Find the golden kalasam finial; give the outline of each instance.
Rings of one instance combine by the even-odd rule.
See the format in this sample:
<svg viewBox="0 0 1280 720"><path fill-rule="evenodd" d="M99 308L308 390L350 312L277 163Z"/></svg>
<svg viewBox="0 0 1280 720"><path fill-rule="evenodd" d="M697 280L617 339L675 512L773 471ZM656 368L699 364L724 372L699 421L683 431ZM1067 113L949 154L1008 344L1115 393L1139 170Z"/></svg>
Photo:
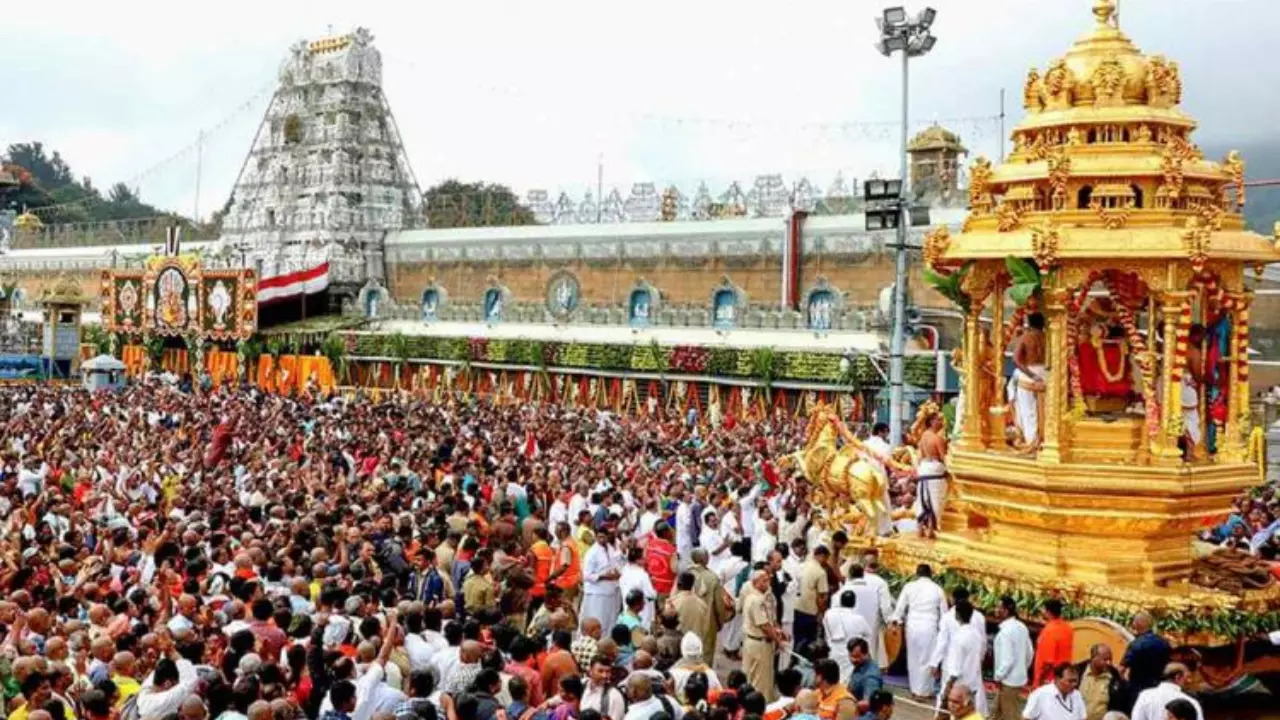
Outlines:
<svg viewBox="0 0 1280 720"><path fill-rule="evenodd" d="M1096 18L1100 27L1107 27L1118 28L1118 11L1115 0L1096 0L1092 8L1092 11Z"/></svg>

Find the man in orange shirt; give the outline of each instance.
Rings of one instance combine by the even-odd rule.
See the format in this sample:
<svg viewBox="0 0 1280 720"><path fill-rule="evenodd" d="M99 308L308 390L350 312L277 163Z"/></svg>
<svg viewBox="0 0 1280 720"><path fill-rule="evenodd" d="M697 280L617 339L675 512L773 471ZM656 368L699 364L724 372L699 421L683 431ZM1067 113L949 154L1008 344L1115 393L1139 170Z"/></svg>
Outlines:
<svg viewBox="0 0 1280 720"><path fill-rule="evenodd" d="M1034 688L1054 680L1053 668L1060 664L1073 662L1072 652L1073 648L1072 629L1069 623L1062 619L1063 605L1059 599L1050 599L1045 602L1043 612L1046 624L1041 631L1037 640L1033 676Z"/></svg>
<svg viewBox="0 0 1280 720"><path fill-rule="evenodd" d="M530 607L530 616L541 605L545 597L548 582L554 562L554 553L549 544L550 536L545 527L539 527L534 530L535 540L529 550L529 563L531 567L534 582L530 592L532 600Z"/></svg>
<svg viewBox="0 0 1280 720"><path fill-rule="evenodd" d="M856 713L857 701L844 684L840 683L840 666L833 660L827 658L816 661L813 668L819 700L818 717L822 720L838 720L842 716L842 711Z"/></svg>

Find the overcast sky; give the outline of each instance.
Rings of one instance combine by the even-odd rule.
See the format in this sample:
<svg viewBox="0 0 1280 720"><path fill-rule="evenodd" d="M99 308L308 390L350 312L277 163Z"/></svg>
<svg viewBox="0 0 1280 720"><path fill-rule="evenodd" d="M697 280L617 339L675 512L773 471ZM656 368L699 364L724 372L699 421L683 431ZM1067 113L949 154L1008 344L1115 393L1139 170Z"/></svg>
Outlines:
<svg viewBox="0 0 1280 720"><path fill-rule="evenodd" d="M603 157L606 190L644 180L693 188L704 178L716 194L730 181L778 171L789 182L803 175L824 189L838 170L848 178L896 171L900 68L873 50L880 3L857 0L542 0L388 1L376 0L225 0L197 3L150 0L69 0L58 3L11 2L0 15L0 48L4 48L0 103L0 145L40 139L101 186L125 180L155 204L190 214L195 203L196 137L206 130L200 209L205 216L224 202L260 120L289 44L365 25L383 54L385 89L422 187L447 177L504 182L521 192L536 187L579 193L595 185L597 157ZM1021 87L1028 66L1044 66L1092 26L1091 0L935 0L939 41L932 55L912 62L912 130L938 119L958 130L973 153L999 153L999 89L1006 88L1009 127L1021 117ZM1122 0L1121 26L1145 52L1165 54L1181 62L1185 109L1201 121L1201 143L1255 142L1272 136L1280 107L1280 67L1268 59L1280 21L1280 4L1273 0Z"/></svg>

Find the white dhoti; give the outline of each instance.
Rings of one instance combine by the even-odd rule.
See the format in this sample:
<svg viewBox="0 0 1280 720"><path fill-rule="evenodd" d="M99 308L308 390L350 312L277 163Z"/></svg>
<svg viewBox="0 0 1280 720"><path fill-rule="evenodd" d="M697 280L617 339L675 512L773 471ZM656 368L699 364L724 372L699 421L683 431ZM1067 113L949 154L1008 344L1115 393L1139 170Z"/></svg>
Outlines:
<svg viewBox="0 0 1280 720"><path fill-rule="evenodd" d="M1194 445L1200 445L1203 436L1200 419L1199 406L1199 393L1194 379L1185 376L1182 380L1180 395L1180 402L1183 414L1185 433L1190 442Z"/></svg>
<svg viewBox="0 0 1280 720"><path fill-rule="evenodd" d="M937 527L945 504L947 488L946 466L939 460L928 459L921 461L916 471L917 492L913 512L918 521L923 524L927 520L932 521L933 527Z"/></svg>
<svg viewBox="0 0 1280 720"><path fill-rule="evenodd" d="M1010 395L1015 407L1015 419L1027 446L1032 447L1038 444L1039 412L1039 401L1042 390L1037 389L1038 385L1047 381L1046 368L1043 364L1029 366L1033 374L1029 375L1020 369L1015 369L1009 384Z"/></svg>
<svg viewBox="0 0 1280 720"><path fill-rule="evenodd" d="M594 618L599 620L606 634L614 627L621 610L621 597L617 591L611 593L599 594L587 594L583 596L580 613L581 623L588 618Z"/></svg>
<svg viewBox="0 0 1280 720"><path fill-rule="evenodd" d="M935 681L931 671L927 664L933 652L938 630L936 624L914 623L909 621L906 626L905 633L909 685L911 693L920 697L932 696L935 691Z"/></svg>

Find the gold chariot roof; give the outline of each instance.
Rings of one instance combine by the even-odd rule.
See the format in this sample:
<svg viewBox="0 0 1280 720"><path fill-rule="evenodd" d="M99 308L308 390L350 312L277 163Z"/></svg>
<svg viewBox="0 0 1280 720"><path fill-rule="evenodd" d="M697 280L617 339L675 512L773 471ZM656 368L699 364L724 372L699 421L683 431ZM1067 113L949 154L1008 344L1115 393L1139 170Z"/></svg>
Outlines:
<svg viewBox="0 0 1280 720"><path fill-rule="evenodd" d="M1044 69L1030 69L1023 91L1026 116L1012 131L1013 150L1004 164L994 165L981 156L971 165L969 191L970 213L959 236L948 236L944 228L933 231L925 256L943 264L1011 255L1028 257L1052 251L1056 260L1099 258L1187 259L1197 264L1213 258L1251 263L1280 261L1271 239L1246 230L1241 212L1245 199L1243 159L1234 151L1221 161L1208 160L1190 138L1197 124L1179 108L1183 90L1178 64L1160 55L1145 56L1120 29L1113 0L1095 0L1093 28Z"/></svg>

